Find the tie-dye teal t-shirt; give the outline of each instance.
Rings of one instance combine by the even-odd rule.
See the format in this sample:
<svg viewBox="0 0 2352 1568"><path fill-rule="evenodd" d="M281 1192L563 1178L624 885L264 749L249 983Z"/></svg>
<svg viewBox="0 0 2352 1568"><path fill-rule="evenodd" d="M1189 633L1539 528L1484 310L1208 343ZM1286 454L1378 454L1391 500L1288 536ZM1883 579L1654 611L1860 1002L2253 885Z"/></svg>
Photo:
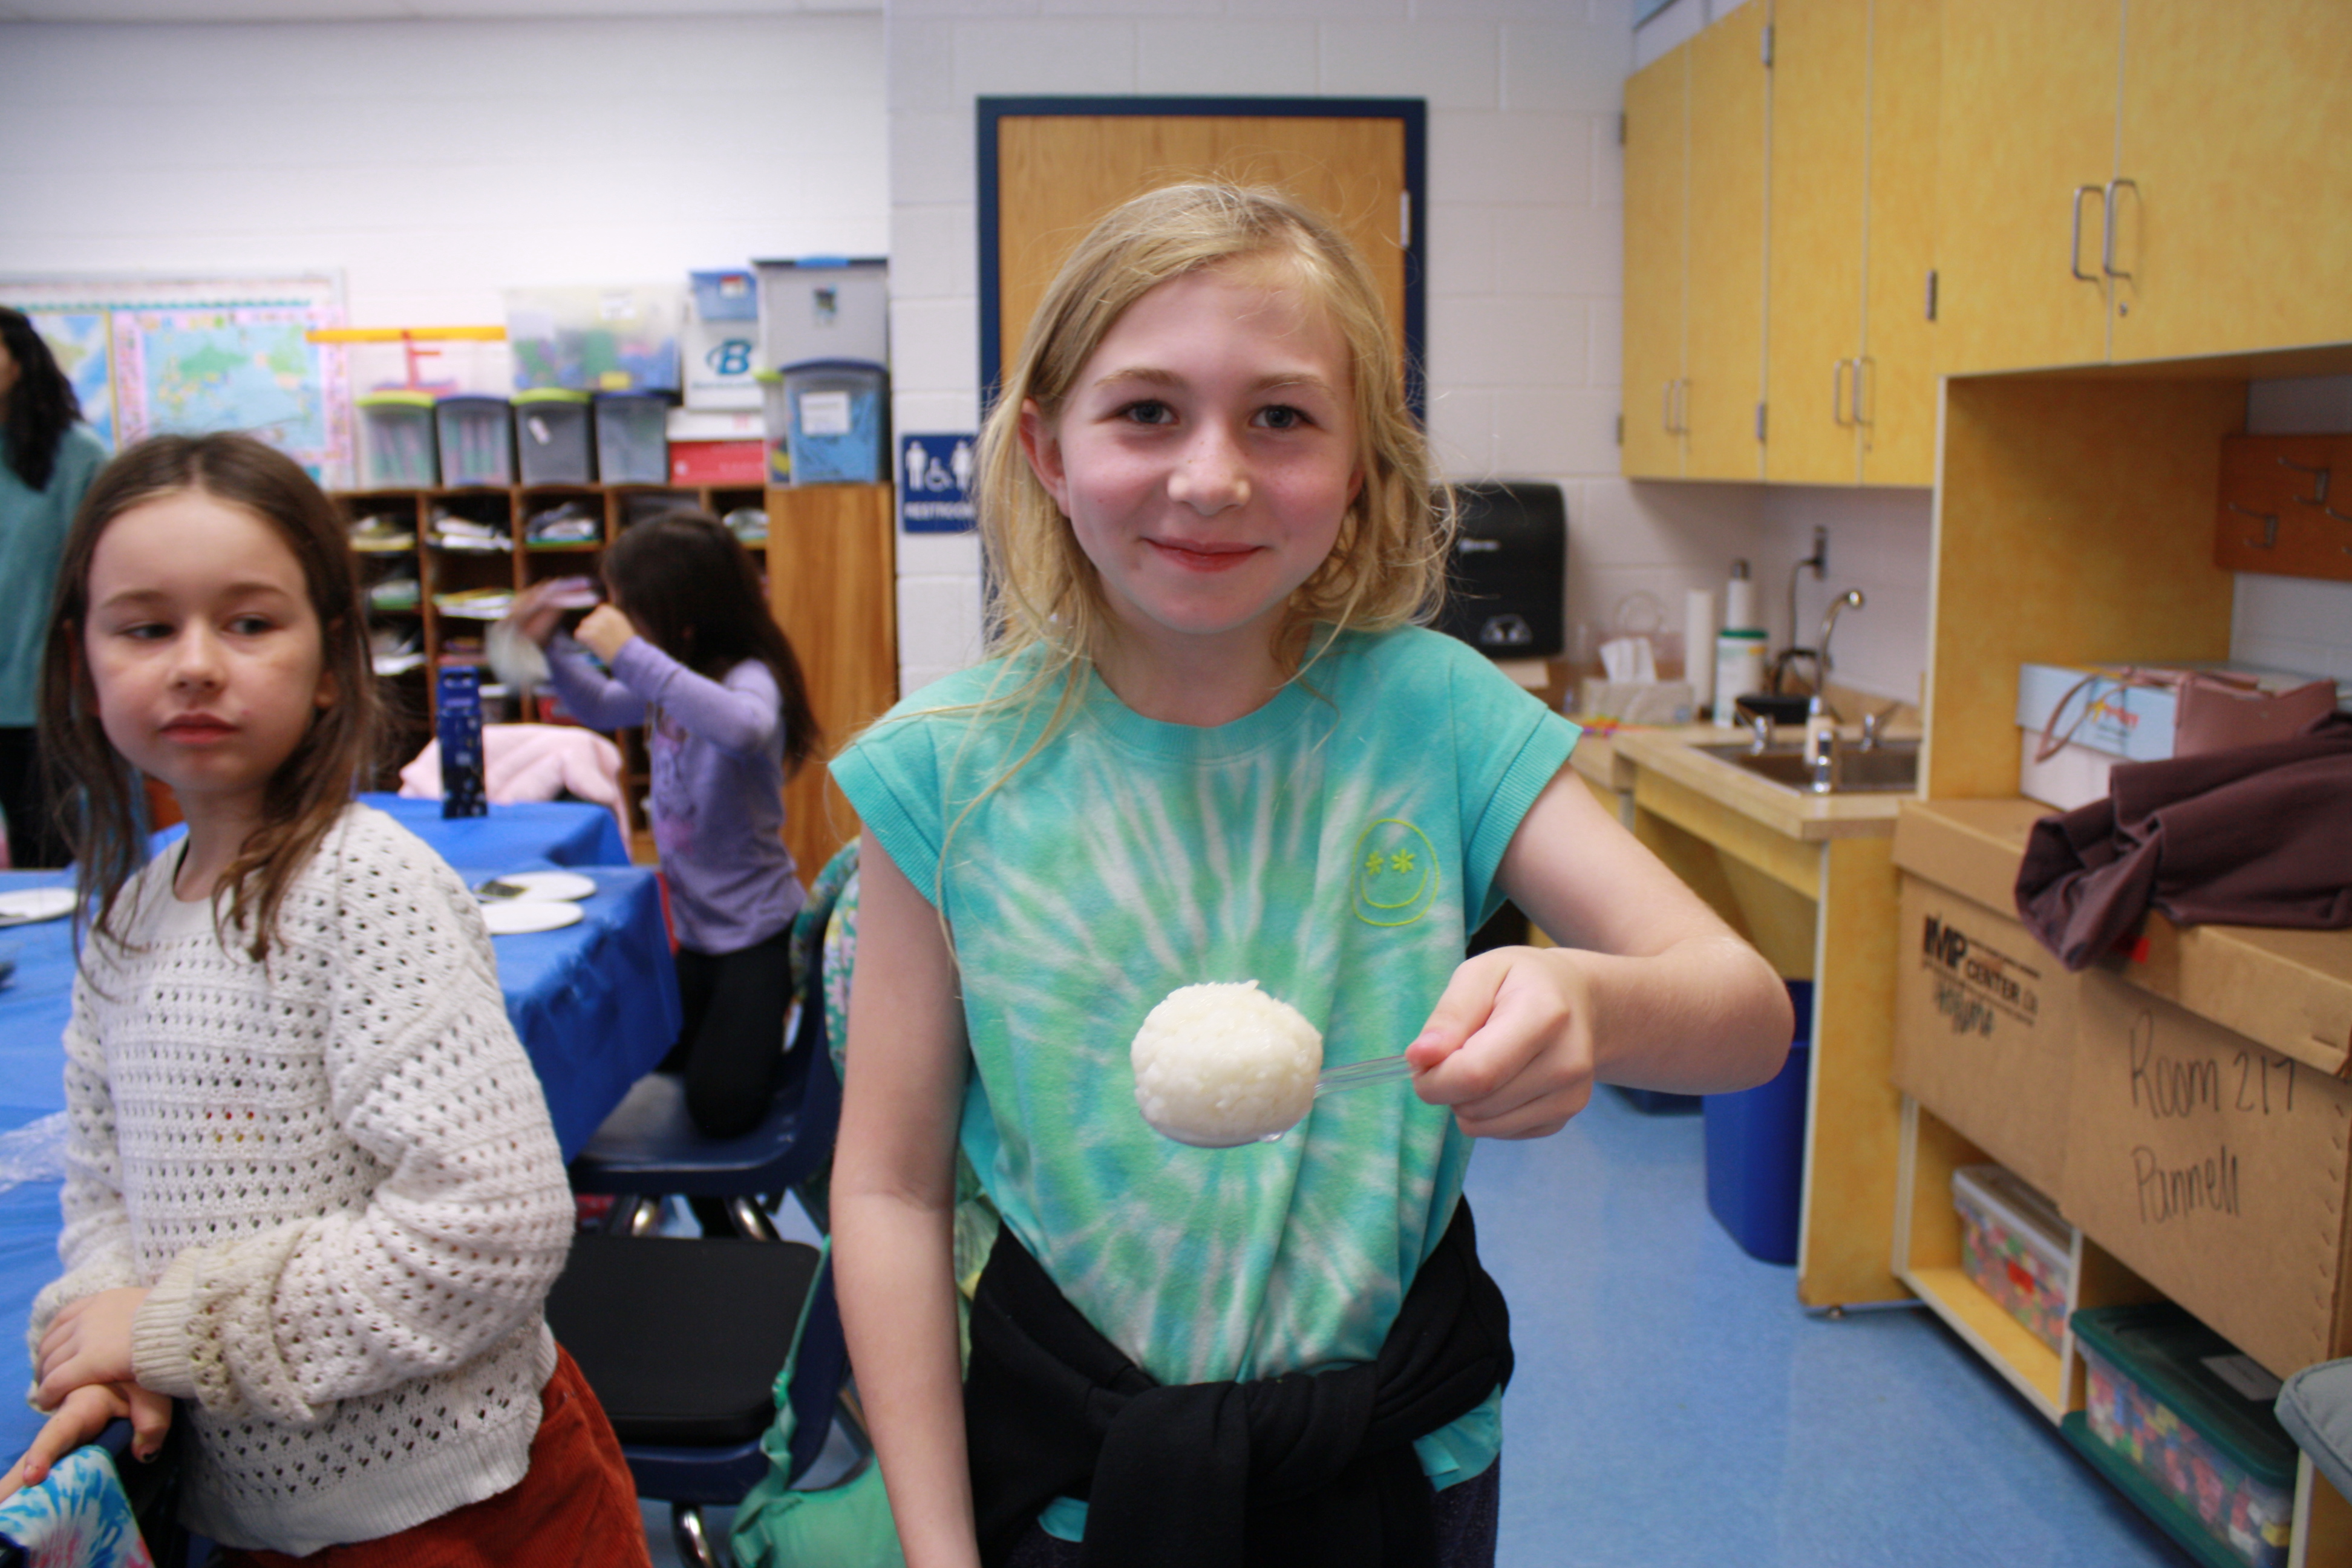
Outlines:
<svg viewBox="0 0 2352 1568"><path fill-rule="evenodd" d="M1323 1034L1326 1068L1397 1053L1413 1039L1462 957L1466 935L1500 904L1496 868L1526 812L1566 761L1578 731L1460 641L1417 628L1340 637L1265 706L1234 722L1208 729L1151 721L1129 710L1094 677L1063 729L992 792L1043 727L1054 692L1025 710L971 707L1018 686L1023 668L992 662L908 698L833 765L866 830L947 917L961 975L973 1066L960 1138L999 1212L1065 1294L1112 1342L1162 1384L1254 1378L1373 1360L1417 1268L1450 1222L1471 1148L1449 1117L1397 1082L1320 1100L1302 1126L1277 1141L1218 1151L1182 1146L1155 1133L1137 1110L1129 1047L1144 1016L1171 988L1249 980L1300 1010ZM1424 1466L1449 1480L1483 1470L1496 1442L1491 1407L1465 1443L1423 1445Z"/></svg>

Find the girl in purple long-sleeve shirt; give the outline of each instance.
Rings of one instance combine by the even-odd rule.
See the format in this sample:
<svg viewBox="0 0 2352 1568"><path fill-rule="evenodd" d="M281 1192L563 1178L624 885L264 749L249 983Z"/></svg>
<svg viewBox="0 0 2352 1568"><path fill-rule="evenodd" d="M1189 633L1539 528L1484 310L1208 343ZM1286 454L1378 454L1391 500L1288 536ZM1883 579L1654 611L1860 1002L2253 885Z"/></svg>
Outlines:
<svg viewBox="0 0 2352 1568"><path fill-rule="evenodd" d="M821 739L793 648L769 612L752 562L725 527L705 512L677 512L628 528L603 559L606 599L569 637L559 633L562 595L554 583L537 584L520 596L512 613L523 632L547 650L553 685L572 714L593 728L645 725L652 776L649 816L669 893L685 1016L679 1043L663 1067L685 1074L688 1110L698 1129L716 1138L743 1132L759 1121L772 1095L790 998L789 929L805 896L783 838L782 784Z"/></svg>

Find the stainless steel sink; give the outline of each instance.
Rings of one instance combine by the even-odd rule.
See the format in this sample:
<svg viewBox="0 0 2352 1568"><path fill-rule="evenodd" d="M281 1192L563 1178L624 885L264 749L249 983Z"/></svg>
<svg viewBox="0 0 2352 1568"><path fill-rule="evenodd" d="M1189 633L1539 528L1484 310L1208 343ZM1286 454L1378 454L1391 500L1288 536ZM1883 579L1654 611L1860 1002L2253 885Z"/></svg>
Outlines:
<svg viewBox="0 0 2352 1568"><path fill-rule="evenodd" d="M1867 749L1855 742L1843 742L1833 751L1832 776L1826 791L1817 789L1801 745L1775 745L1759 752L1748 743L1699 745L1696 749L1742 768L1769 782L1804 793L1893 793L1912 791L1916 787L1919 742L1914 739L1885 741Z"/></svg>

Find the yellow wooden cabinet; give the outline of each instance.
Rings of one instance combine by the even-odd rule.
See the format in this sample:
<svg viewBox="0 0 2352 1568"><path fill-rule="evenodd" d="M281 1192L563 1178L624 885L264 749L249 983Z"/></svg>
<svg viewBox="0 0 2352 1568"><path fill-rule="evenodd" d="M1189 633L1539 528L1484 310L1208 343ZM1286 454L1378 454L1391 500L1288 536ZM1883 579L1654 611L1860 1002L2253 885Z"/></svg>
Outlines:
<svg viewBox="0 0 2352 1568"><path fill-rule="evenodd" d="M1763 395L1766 103L1763 5L1745 5L1630 79L1627 89L1626 291L1623 358L1626 437L1622 463L1629 477L1757 479L1763 476L1760 408Z"/></svg>
<svg viewBox="0 0 2352 1568"><path fill-rule="evenodd" d="M2336 0L2250 0L2226 6L2193 0L1945 0L1937 258L1940 281L1937 365L1949 373L2162 360L2335 343L2352 337L2352 265L2328 192L2342 189L2352 168L2337 107L2352 68L2352 10Z"/></svg>
<svg viewBox="0 0 2352 1568"><path fill-rule="evenodd" d="M1936 0L1774 0L1771 101L1767 479L1789 482L1926 484L1932 481L1935 408L1927 290L1932 245L1937 79Z"/></svg>
<svg viewBox="0 0 2352 1568"><path fill-rule="evenodd" d="M2111 358L2131 362L2337 342L2352 338L2352 247L2344 243L2342 197L2352 182L2344 107L2352 87L2352 8L2339 0L2130 0L2124 46L2117 155L2115 307Z"/></svg>
<svg viewBox="0 0 2352 1568"><path fill-rule="evenodd" d="M1947 373L2094 363L2105 357L2109 289L2100 264L2105 184L2113 175L2116 58L2121 0L1943 0L1935 253L1938 284L1936 365Z"/></svg>
<svg viewBox="0 0 2352 1568"><path fill-rule="evenodd" d="M1625 475L1638 478L1675 478L1683 475L1686 446L1676 410L1684 374L1688 133L1689 50L1678 48L1629 78L1625 89L1624 292L1622 334L1623 439L1620 463Z"/></svg>

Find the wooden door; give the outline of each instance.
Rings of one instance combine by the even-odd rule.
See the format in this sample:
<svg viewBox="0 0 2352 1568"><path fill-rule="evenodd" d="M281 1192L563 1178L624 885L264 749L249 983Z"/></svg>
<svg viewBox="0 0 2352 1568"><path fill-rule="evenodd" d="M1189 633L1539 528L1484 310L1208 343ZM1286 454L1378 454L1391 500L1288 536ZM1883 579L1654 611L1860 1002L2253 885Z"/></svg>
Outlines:
<svg viewBox="0 0 2352 1568"><path fill-rule="evenodd" d="M1758 411L1764 395L1765 230L1766 148L1769 139L1762 37L1766 6L1753 4L1739 7L1691 40L1686 417L1690 478L1757 479L1763 477L1763 447Z"/></svg>
<svg viewBox="0 0 2352 1568"><path fill-rule="evenodd" d="M2116 89L2123 0L1948 0L1942 7L1936 252L1938 275L1937 368L1950 374L2097 363L2107 355L2107 288L2100 270L2101 194L2115 173ZM2172 105L2175 114L2204 123L2200 106L2186 100ZM2079 244L2070 251L2078 190L2083 188Z"/></svg>
<svg viewBox="0 0 2352 1568"><path fill-rule="evenodd" d="M2352 8L2340 0L2132 0L2127 16L2117 173L2133 184L2118 191L2118 271L2112 357L2124 362L2342 342L2352 338L2352 247L2343 243L2342 200L2352 188L2352 149L2344 106L2352 89Z"/></svg>
<svg viewBox="0 0 2352 1568"><path fill-rule="evenodd" d="M1400 342L1411 342L1407 330L1407 128L1402 118L1275 115L1055 113L1003 116L997 120L997 364L1013 363L1042 294L1069 251L1106 211L1135 195L1168 184L1212 175L1283 187L1331 218L1361 250L1374 275Z"/></svg>
<svg viewBox="0 0 2352 1568"><path fill-rule="evenodd" d="M1939 0L1873 0L1870 18L1867 245L1865 249L1864 371L1861 395L1862 482L1924 486L1934 483L1937 409L1936 328L1927 312L1927 278L1935 264L1935 204L1939 93Z"/></svg>
<svg viewBox="0 0 2352 1568"><path fill-rule="evenodd" d="M1765 450L1765 477L1775 481L1851 484L1858 479L1859 458L1853 384L1864 345L1864 274L1869 145L1870 10L1849 0L1775 0L1771 97L1769 346L1766 384L1769 421Z"/></svg>
<svg viewBox="0 0 2352 1568"><path fill-rule="evenodd" d="M1629 478L1676 478L1684 472L1685 446L1676 416L1676 399L1684 370L1686 281L1689 47L1685 44L1630 77L1625 86L1624 255L1622 395L1624 433L1620 467Z"/></svg>

